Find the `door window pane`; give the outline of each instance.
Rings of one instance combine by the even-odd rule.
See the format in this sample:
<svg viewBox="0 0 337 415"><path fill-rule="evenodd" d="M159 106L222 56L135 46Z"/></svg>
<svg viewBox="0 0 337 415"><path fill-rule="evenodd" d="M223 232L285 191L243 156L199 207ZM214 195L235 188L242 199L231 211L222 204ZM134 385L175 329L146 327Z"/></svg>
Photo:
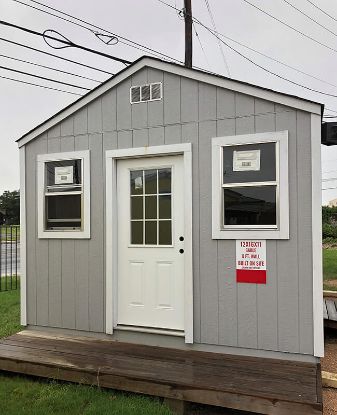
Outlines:
<svg viewBox="0 0 337 415"><path fill-rule="evenodd" d="M156 194L157 192L157 170L152 169L150 170L145 170L145 193L148 194Z"/></svg>
<svg viewBox="0 0 337 415"><path fill-rule="evenodd" d="M131 219L143 219L143 197L141 196L133 196L135 197L131 197Z"/></svg>
<svg viewBox="0 0 337 415"><path fill-rule="evenodd" d="M171 219L171 195L159 195L159 218L162 219Z"/></svg>
<svg viewBox="0 0 337 415"><path fill-rule="evenodd" d="M143 221L132 221L131 224L131 244L143 244Z"/></svg>
<svg viewBox="0 0 337 415"><path fill-rule="evenodd" d="M157 221L146 221L145 224L145 244L154 245L158 244L157 243Z"/></svg>
<svg viewBox="0 0 337 415"><path fill-rule="evenodd" d="M276 185L274 186L239 187L223 188L224 208L224 225L277 225L276 214Z"/></svg>
<svg viewBox="0 0 337 415"><path fill-rule="evenodd" d="M172 231L171 226L172 228L171 221L159 221L159 245L171 245L172 243Z"/></svg>
<svg viewBox="0 0 337 415"><path fill-rule="evenodd" d="M145 219L157 219L157 197L156 195L154 196L145 196Z"/></svg>
<svg viewBox="0 0 337 415"><path fill-rule="evenodd" d="M143 170L140 170L136 171L131 171L130 174L130 181L131 195L139 195L143 194Z"/></svg>
<svg viewBox="0 0 337 415"><path fill-rule="evenodd" d="M276 181L276 143L272 142L273 143L266 143L242 145L228 146L223 146L223 184L237 183ZM247 158L246 162L243 160L239 161L240 155Z"/></svg>
<svg viewBox="0 0 337 415"><path fill-rule="evenodd" d="M171 168L166 168L164 169L159 169L158 172L159 189L159 193L171 193Z"/></svg>

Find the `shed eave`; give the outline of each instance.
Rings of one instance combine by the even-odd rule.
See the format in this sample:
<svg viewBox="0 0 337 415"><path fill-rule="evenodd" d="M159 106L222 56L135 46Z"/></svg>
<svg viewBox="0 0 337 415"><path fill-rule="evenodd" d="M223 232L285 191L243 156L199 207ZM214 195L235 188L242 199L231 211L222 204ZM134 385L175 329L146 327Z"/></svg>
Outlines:
<svg viewBox="0 0 337 415"><path fill-rule="evenodd" d="M266 100L321 116L322 112L322 104L292 95L272 90L237 80L226 78L216 74L208 73L198 70L187 68L181 65L163 61L159 59L146 56L140 58L128 67L124 69L76 101L60 111L15 141L17 141L19 147L22 147L60 122L85 106L106 92L120 83L133 74L146 66L174 74L219 87Z"/></svg>

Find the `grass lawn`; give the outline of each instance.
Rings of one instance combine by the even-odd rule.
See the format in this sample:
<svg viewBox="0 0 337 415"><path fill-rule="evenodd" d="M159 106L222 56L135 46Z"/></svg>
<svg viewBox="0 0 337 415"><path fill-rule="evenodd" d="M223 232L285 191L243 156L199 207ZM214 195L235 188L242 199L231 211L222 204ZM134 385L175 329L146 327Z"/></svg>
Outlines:
<svg viewBox="0 0 337 415"><path fill-rule="evenodd" d="M337 249L329 248L325 249L323 249L323 267L324 285L324 289L329 290L337 290Z"/></svg>
<svg viewBox="0 0 337 415"><path fill-rule="evenodd" d="M171 415L170 410L157 399L134 394L123 393L112 390L106 390L95 387L44 380L38 380L21 376L4 374L0 372L0 414L13 415L137 415ZM0 338L14 333L20 330L19 317L19 290L0 292Z"/></svg>

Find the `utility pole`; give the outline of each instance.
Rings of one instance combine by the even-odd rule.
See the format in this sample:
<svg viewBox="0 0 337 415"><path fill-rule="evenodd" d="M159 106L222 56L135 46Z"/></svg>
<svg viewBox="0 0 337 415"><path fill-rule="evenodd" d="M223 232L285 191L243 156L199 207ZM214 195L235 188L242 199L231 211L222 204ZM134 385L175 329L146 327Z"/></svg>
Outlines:
<svg viewBox="0 0 337 415"><path fill-rule="evenodd" d="M189 68L192 68L192 24L193 22L192 17L192 13L191 0L184 0L184 4L185 10L184 8L185 28L185 66Z"/></svg>

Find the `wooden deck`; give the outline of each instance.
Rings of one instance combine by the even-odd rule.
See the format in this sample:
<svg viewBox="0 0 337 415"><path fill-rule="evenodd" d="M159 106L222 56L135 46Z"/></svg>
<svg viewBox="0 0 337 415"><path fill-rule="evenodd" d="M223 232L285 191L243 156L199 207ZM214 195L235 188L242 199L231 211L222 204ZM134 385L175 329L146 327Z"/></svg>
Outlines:
<svg viewBox="0 0 337 415"><path fill-rule="evenodd" d="M337 329L337 297L324 297L323 308L324 323L325 327L328 327Z"/></svg>
<svg viewBox="0 0 337 415"><path fill-rule="evenodd" d="M320 365L279 360L247 357L137 345L80 337L59 337L41 332L25 331L0 341L0 370L81 383L163 397L171 399L201 403L265 414L307 415L322 414L321 378Z"/></svg>

